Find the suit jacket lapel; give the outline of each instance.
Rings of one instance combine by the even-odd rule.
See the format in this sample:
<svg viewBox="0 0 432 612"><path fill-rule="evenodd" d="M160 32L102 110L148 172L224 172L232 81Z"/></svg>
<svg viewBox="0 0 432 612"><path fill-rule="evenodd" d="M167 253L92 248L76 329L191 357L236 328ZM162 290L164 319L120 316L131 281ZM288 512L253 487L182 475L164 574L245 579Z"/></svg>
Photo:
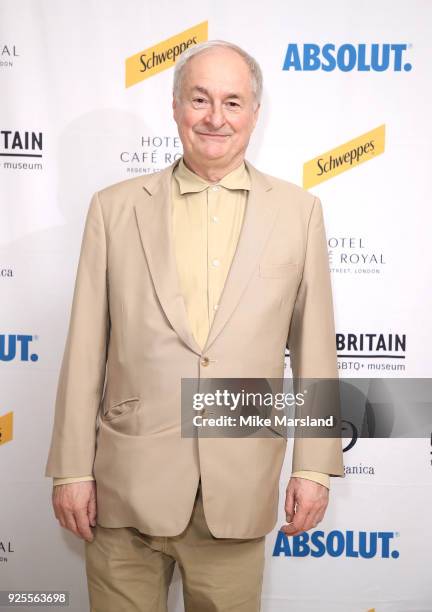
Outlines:
<svg viewBox="0 0 432 612"><path fill-rule="evenodd" d="M175 164L173 164L162 171L151 176L143 187L152 197L145 203L135 205L136 216L143 246L157 295L164 311L173 328L181 339L196 353L201 354L201 349L192 334L178 276L173 241L171 215L171 177Z"/></svg>
<svg viewBox="0 0 432 612"><path fill-rule="evenodd" d="M225 326L237 305L255 269L276 219L276 213L281 203L271 196L271 186L263 174L246 161L246 165L251 176L251 189L249 193L244 219L238 243L213 322L204 348L204 352L208 350Z"/></svg>
<svg viewBox="0 0 432 612"><path fill-rule="evenodd" d="M175 257L171 215L171 178L175 163L158 173L146 178L146 183L143 187L152 197L148 200L147 207L144 203L135 205L137 220L142 243L159 300L164 311L173 328L182 340L197 354L202 354L211 346L226 324L237 305L258 262L275 221L280 202L271 197L271 186L262 173L246 161L251 179L251 188L239 240L212 325L204 348L201 350L191 331L184 300L182 296Z"/></svg>

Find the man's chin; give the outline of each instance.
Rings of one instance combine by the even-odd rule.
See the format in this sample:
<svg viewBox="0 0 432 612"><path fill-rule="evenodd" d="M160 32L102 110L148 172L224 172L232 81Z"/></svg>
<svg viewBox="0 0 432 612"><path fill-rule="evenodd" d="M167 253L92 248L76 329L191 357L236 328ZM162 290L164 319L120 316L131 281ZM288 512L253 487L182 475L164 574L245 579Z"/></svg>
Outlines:
<svg viewBox="0 0 432 612"><path fill-rule="evenodd" d="M200 150L199 154L201 158L209 161L214 160L219 160L223 158L227 155L227 151L225 147L217 146L213 146L211 147L206 147Z"/></svg>

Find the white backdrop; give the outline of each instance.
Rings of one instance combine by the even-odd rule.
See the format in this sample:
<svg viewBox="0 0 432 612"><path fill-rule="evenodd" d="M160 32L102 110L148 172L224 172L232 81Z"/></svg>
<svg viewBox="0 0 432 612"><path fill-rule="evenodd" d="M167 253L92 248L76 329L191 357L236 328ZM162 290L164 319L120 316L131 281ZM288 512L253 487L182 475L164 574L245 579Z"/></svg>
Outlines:
<svg viewBox="0 0 432 612"><path fill-rule="evenodd" d="M172 67L125 88L125 59L203 22L208 22L208 37L231 40L252 53L262 65L266 85L261 114L247 157L261 170L303 185L303 164L385 124L385 152L310 189L323 202L332 272L341 377L430 377L431 250L429 234L432 221L429 198L431 66L430 30L432 4L424 0L371 2L254 0L244 3L186 0L182 3L98 0L0 0L0 361L0 590L70 590L70 612L88 611L82 542L58 526L50 505L51 482L43 477L51 432L56 384L64 345L84 218L92 193L109 184L164 167L182 152L171 113ZM331 500L324 522L302 539L278 540L277 529L267 537L267 560L262 609L271 612L432 612L432 582L430 578L431 516L431 440L426 439L360 440L345 454L346 478L331 481ZM393 62L384 70L282 70L288 45L295 44L301 56L304 44L363 46L371 54L371 45L404 44L402 68L409 62L412 70L395 70ZM170 594L172 610L182 611L180 578L177 572ZM387 345L358 347L361 334L383 334ZM372 558L352 555L357 551L377 542ZM34 133L43 146L25 146L25 133ZM289 455L280 485L282 493L290 475ZM397 336L403 338L403 349L396 351L388 343ZM13 435L8 434L7 415L12 411ZM328 544L306 546L308 537ZM358 345L343 345L351 333Z"/></svg>

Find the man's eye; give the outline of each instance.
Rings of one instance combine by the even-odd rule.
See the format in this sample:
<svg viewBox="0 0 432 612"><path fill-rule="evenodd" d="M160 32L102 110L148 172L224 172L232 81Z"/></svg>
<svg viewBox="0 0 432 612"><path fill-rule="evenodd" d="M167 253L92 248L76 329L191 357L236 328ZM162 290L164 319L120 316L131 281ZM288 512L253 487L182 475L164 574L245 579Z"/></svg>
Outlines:
<svg viewBox="0 0 432 612"><path fill-rule="evenodd" d="M203 104L207 101L203 98L195 98L194 97L193 102L199 104Z"/></svg>
<svg viewBox="0 0 432 612"><path fill-rule="evenodd" d="M236 102L232 101L229 101L228 104L231 108L236 108L241 106Z"/></svg>

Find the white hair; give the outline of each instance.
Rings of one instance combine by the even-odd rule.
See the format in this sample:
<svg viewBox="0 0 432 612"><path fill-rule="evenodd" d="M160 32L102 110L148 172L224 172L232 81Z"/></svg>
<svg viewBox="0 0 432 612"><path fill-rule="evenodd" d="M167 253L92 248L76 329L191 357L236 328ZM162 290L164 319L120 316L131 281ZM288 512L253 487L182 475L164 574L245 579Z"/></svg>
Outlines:
<svg viewBox="0 0 432 612"><path fill-rule="evenodd" d="M232 43L221 40L210 40L190 47L182 53L175 65L173 83L173 95L176 100L179 100L185 67L192 57L196 56L210 49L217 48L227 48L232 50L239 54L245 61L249 69L251 76L253 94L255 99L256 105L260 104L262 96L263 84L263 78L261 69L257 61L250 55L240 47Z"/></svg>

